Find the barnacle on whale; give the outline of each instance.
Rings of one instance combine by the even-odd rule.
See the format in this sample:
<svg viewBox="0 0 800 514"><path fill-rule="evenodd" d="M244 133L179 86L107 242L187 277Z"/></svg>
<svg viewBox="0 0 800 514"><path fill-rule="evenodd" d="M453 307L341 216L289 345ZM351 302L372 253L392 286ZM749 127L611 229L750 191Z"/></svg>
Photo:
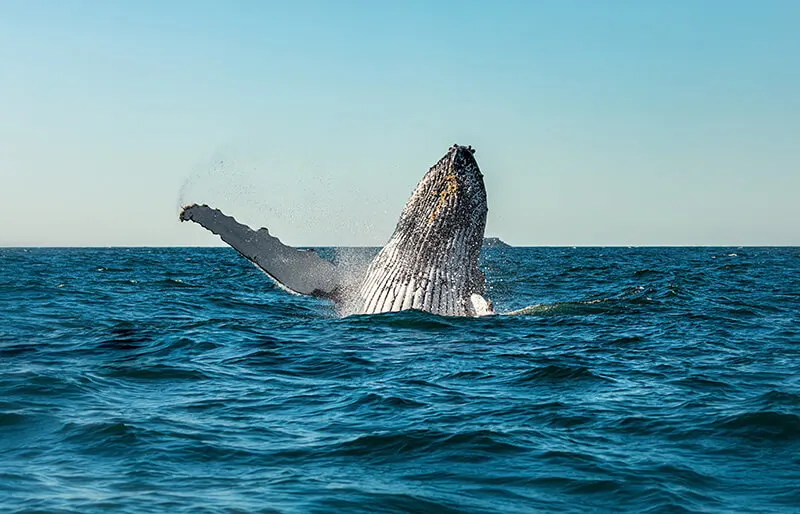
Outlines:
<svg viewBox="0 0 800 514"><path fill-rule="evenodd" d="M440 198L438 203L431 215L428 222L433 222L433 221L439 213L442 208L446 205L449 197L456 194L458 190L458 184L456 176L453 174L449 174L445 176L445 187L440 193L433 193L434 195L438 195Z"/></svg>

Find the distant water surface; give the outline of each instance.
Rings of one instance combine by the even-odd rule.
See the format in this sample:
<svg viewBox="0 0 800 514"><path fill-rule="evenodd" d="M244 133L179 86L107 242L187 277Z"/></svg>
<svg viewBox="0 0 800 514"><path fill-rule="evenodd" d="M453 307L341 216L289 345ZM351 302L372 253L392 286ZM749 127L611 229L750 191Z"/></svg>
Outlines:
<svg viewBox="0 0 800 514"><path fill-rule="evenodd" d="M482 261L497 310L520 314L479 319L444 318L416 312L339 318L328 302L286 294L230 248L140 249L0 249L0 512L445 512L800 512L800 248L522 248L485 250Z"/></svg>

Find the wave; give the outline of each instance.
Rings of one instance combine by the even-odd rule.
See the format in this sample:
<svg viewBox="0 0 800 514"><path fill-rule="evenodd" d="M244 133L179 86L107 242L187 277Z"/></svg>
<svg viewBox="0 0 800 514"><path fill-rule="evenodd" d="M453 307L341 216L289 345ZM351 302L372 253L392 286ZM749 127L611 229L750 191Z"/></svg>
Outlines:
<svg viewBox="0 0 800 514"><path fill-rule="evenodd" d="M419 512L795 512L798 500L796 472L800 447L800 395L796 386L798 249L514 249L485 255L489 295L500 309L533 304L522 317L450 318L412 311L340 318L327 301L283 294L230 249L41 250L0 252L0 366L0 493L5 511L150 511L263 511L265 497L274 511ZM752 268L720 269L722 264L749 263Z"/></svg>
<svg viewBox="0 0 800 514"><path fill-rule="evenodd" d="M212 378L209 374L201 370L182 367L174 365L158 364L147 365L142 363L137 363L130 365L121 365L109 366L99 371L100 376L107 378L131 380L134 381L181 381L185 380L192 381L199 381L208 380Z"/></svg>
<svg viewBox="0 0 800 514"><path fill-rule="evenodd" d="M539 381L557 382L578 380L607 381L608 379L594 373L584 366L556 365L551 364L528 371L517 377L515 381L518 383L523 383Z"/></svg>
<svg viewBox="0 0 800 514"><path fill-rule="evenodd" d="M368 315L352 315L344 318L348 323L355 327L366 326L382 326L388 328L413 329L426 330L448 330L456 328L459 318L450 318L412 309L398 312L391 312Z"/></svg>
<svg viewBox="0 0 800 514"><path fill-rule="evenodd" d="M408 456L427 453L437 455L439 459L464 462L484 458L491 454L517 453L531 451L525 447L514 443L510 436L490 430L479 430L467 432L451 433L427 429L414 429L406 431L364 435L342 443L331 449L334 454L360 455L367 456L370 460L403 455Z"/></svg>
<svg viewBox="0 0 800 514"><path fill-rule="evenodd" d="M794 413L771 411L757 411L753 412L745 412L729 416L714 422L713 427L725 434L741 437L755 441L767 443L771 441L791 441L800 440L800 416Z"/></svg>

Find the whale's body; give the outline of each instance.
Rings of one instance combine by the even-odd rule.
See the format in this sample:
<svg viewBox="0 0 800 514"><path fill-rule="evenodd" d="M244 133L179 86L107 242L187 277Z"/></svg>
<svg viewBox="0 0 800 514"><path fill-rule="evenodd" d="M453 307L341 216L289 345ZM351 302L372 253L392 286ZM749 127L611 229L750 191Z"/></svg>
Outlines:
<svg viewBox="0 0 800 514"><path fill-rule="evenodd" d="M314 251L302 251L284 245L264 228L254 231L206 205L189 205L181 213L181 220L195 221L216 234L264 271L282 287L294 293L330 298L338 302L346 314L369 314L414 309L441 315L458 316L473 316L493 313L491 303L484 300L485 278L477 266L484 233L487 210L486 193L482 175L470 147L454 145L422 178L404 208L392 237L363 272L356 272L319 257Z"/></svg>

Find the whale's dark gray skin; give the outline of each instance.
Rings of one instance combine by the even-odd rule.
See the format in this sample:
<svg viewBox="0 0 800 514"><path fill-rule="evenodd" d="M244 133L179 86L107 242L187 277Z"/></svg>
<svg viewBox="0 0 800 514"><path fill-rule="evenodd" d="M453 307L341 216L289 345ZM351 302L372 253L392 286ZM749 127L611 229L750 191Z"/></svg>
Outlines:
<svg viewBox="0 0 800 514"><path fill-rule="evenodd" d="M485 277L477 266L485 228L487 211L486 193L482 176L470 147L454 146L423 177L404 208L392 237L370 265L358 295L361 305L359 311L366 314L402 310L412 308L443 315L464 316L477 314L471 295L483 296L485 288Z"/></svg>
<svg viewBox="0 0 800 514"><path fill-rule="evenodd" d="M392 236L364 272L357 272L321 258L312 250L298 250L284 245L264 228L255 231L207 205L189 205L179 214L182 221L191 220L210 230L265 272L281 286L291 292L327 298L338 302L344 314L369 314L414 309L441 315L458 316L475 316L493 313L491 302L484 299L485 277L477 265L483 240L487 211L486 193L482 176L471 147L454 145L422 178L405 206Z"/></svg>

